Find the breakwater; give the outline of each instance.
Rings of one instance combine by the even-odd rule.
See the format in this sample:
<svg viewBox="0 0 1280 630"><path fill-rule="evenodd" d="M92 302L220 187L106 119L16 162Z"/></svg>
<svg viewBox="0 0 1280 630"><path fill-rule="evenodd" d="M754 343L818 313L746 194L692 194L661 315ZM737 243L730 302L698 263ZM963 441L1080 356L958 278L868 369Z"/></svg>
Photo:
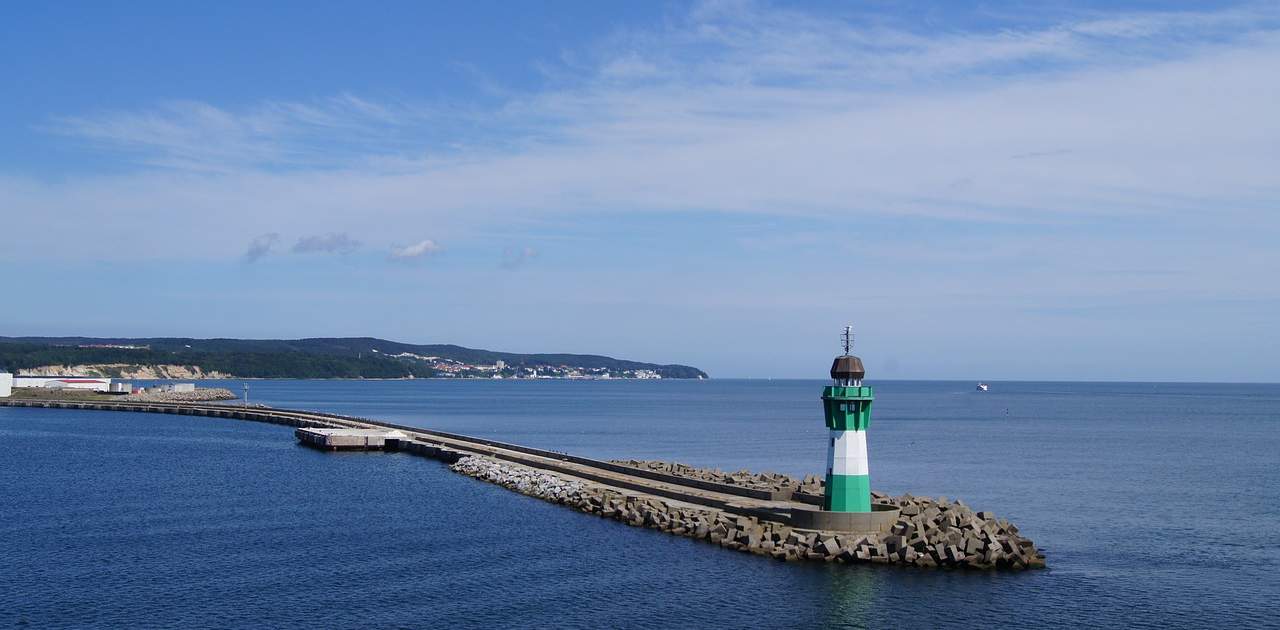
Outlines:
<svg viewBox="0 0 1280 630"><path fill-rule="evenodd" d="M394 448L456 464L454 470L526 494L603 517L705 541L729 549L785 560L891 564L922 567L964 567L976 569L1020 569L1044 566L1044 555L1011 524L987 512L975 511L960 502L909 496L874 495L883 521L873 531L847 532L822 531L795 526L796 515L811 513L812 498L805 483L768 474L757 483L739 483L683 465L664 468L601 461L496 441L342 415L272 408L190 403L173 403L4 400L2 406L145 412L241 419L300 427L398 430L405 435L395 441Z"/></svg>
<svg viewBox="0 0 1280 630"><path fill-rule="evenodd" d="M894 564L921 567L963 567L977 569L1020 569L1045 567L1045 558L1032 541L1021 536L1016 526L988 512L976 512L962 502L907 495L895 497L876 492L873 499L879 504L899 507L901 516L887 532L841 533L799 529L782 523L625 492L595 484L570 482L553 475L478 457L466 457L453 464L450 469L531 496L638 527L645 527L709 542L727 549L789 561ZM680 464L670 468L697 474L696 469Z"/></svg>

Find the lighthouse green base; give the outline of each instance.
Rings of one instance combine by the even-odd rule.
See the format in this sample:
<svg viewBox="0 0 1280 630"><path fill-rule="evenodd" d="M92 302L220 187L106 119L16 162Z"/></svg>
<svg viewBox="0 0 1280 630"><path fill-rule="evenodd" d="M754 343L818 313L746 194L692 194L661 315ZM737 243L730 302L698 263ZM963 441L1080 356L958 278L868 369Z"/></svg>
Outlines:
<svg viewBox="0 0 1280 630"><path fill-rule="evenodd" d="M846 512L871 512L870 486L869 475L843 475L827 474L826 479L826 488L824 499L823 509L827 511Z"/></svg>

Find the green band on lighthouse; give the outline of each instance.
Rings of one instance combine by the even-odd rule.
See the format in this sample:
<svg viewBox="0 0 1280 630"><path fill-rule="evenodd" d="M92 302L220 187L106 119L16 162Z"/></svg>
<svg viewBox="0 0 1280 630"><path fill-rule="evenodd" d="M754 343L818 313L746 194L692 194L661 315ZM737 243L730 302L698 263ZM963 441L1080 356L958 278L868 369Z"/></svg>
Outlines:
<svg viewBox="0 0 1280 630"><path fill-rule="evenodd" d="M869 475L840 475L828 474L826 478L826 490L823 509L828 511L845 512L871 512Z"/></svg>
<svg viewBox="0 0 1280 630"><path fill-rule="evenodd" d="M873 389L868 386L849 387L835 386L826 386L823 391L824 411L827 428L831 429L864 431L869 428L872 402L874 398Z"/></svg>

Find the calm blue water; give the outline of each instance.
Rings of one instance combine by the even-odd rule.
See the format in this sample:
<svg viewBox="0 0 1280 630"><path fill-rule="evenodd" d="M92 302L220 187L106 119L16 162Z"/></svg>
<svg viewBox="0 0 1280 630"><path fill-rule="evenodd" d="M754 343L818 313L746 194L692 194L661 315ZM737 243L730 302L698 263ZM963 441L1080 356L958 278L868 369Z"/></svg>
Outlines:
<svg viewBox="0 0 1280 630"><path fill-rule="evenodd" d="M158 415L0 408L0 627L501 627L771 627L1114 626L1161 627L1276 626L1274 599L1280 591L1280 385L994 383L992 393L976 394L969 383L882 382L878 386L870 439L873 482L879 490L954 497L1012 519L1047 552L1051 569L1017 574L983 574L868 566L788 565L583 515L448 472L438 462L399 454L329 454L298 447L288 428L235 421ZM819 409L820 381L711 381L702 382L252 381L253 401L367 416L600 457L671 458L706 466L776 470L797 475L818 472L826 455Z"/></svg>

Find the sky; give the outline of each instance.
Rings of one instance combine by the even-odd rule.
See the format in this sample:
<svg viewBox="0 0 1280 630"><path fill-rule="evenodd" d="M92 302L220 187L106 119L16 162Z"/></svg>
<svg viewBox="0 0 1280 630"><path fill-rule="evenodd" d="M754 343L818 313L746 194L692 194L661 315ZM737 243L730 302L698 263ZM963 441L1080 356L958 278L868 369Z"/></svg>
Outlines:
<svg viewBox="0 0 1280 630"><path fill-rule="evenodd" d="M715 377L824 378L844 325L853 324L870 379L1280 381L1280 6L1273 2L841 2L388 2L7 2L0 4L0 250L0 335L248 337L369 336L520 352L576 352L699 366Z"/></svg>

